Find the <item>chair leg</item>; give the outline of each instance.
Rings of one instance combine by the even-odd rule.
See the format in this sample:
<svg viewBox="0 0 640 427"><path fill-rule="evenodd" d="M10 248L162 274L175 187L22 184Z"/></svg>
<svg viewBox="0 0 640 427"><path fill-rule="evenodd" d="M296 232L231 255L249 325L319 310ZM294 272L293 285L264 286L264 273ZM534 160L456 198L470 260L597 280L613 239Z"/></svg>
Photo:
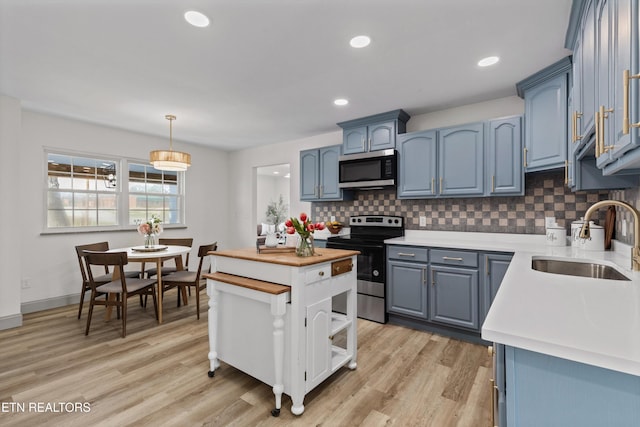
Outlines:
<svg viewBox="0 0 640 427"><path fill-rule="evenodd" d="M123 294L122 297L122 338L126 338L126 328L127 308L127 299L128 299L126 294Z"/></svg>
<svg viewBox="0 0 640 427"><path fill-rule="evenodd" d="M200 287L199 283L196 283L195 289L196 299L197 319L200 319Z"/></svg>
<svg viewBox="0 0 640 427"><path fill-rule="evenodd" d="M89 332L93 312L95 297L95 291L92 290L91 295L90 304L88 314L87 323L85 332L85 336L87 336Z"/></svg>
<svg viewBox="0 0 640 427"><path fill-rule="evenodd" d="M158 310L157 297L156 295L155 284L152 288L152 295L154 306L155 316L157 321L159 319L158 314Z"/></svg>
<svg viewBox="0 0 640 427"><path fill-rule="evenodd" d="M83 308L83 304L86 291L86 289L83 284L83 288L80 295L80 300L79 304L78 317L76 318L80 319L81 317L81 313Z"/></svg>

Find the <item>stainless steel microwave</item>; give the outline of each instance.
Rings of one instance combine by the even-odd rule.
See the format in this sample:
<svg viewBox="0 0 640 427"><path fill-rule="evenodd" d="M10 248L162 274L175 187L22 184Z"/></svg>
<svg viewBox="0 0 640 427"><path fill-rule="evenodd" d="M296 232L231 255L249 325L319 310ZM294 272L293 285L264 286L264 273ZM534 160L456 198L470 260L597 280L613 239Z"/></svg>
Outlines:
<svg viewBox="0 0 640 427"><path fill-rule="evenodd" d="M344 155L339 157L339 187L356 189L361 188L378 188L392 186L396 186L397 164L397 155L396 151L391 149L365 153Z"/></svg>

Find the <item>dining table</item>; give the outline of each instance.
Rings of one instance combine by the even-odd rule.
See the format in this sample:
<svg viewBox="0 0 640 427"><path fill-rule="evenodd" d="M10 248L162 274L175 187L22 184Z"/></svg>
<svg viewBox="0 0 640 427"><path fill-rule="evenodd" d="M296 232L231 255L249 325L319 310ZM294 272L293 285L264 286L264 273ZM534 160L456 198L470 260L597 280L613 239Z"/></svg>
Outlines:
<svg viewBox="0 0 640 427"><path fill-rule="evenodd" d="M175 260L176 268L179 271L184 270L184 266L182 260L182 255L190 252L192 248L185 246L163 245L154 245L149 247L139 246L111 249L107 252L127 252L128 262L155 263L158 271L160 273L163 262L171 260ZM163 302L162 283L162 275L158 273L157 278L158 324L162 323ZM108 311L107 316L111 313Z"/></svg>

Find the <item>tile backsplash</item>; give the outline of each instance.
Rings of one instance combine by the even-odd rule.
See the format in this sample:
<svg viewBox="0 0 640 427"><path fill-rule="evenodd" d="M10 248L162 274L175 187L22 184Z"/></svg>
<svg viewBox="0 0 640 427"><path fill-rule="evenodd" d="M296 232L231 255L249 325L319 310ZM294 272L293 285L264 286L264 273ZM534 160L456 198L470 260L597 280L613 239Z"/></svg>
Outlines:
<svg viewBox="0 0 640 427"><path fill-rule="evenodd" d="M525 174L525 196L469 198L423 199L396 199L396 189L358 191L352 201L332 202L313 202L311 212L313 219L320 221L328 221L333 214L338 221L347 222L350 216L363 215L393 215L406 217L406 229L417 230L466 231L479 232L533 234L545 234L545 216L555 216L559 224L570 230L571 222L582 216L592 203L609 198L610 191L589 191L571 192L564 184L564 172L560 170ZM625 197L625 191L635 191L634 196L636 201L640 201L640 192L635 189L622 191L621 197ZM419 227L419 216L426 216L427 227ZM604 224L606 209L599 212L599 223Z"/></svg>
<svg viewBox="0 0 640 427"><path fill-rule="evenodd" d="M631 245L634 245L634 222L632 214L628 210L617 207L616 210L616 216L615 239ZM609 195L609 199L624 201L630 204L637 209L640 207L640 188L636 187L635 188L619 190L612 190ZM623 223L626 219L626 235L623 235Z"/></svg>

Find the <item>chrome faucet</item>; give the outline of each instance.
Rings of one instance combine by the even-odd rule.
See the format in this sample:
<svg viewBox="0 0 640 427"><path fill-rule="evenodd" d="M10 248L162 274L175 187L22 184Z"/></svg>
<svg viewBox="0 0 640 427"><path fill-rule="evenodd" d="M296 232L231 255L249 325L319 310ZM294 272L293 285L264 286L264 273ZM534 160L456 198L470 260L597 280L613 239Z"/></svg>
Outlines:
<svg viewBox="0 0 640 427"><path fill-rule="evenodd" d="M604 206L608 206L612 205L627 209L632 213L634 221L634 244L631 255L631 268L635 271L640 271L640 212L628 203L614 200L604 200L594 203L586 212L584 218L584 223L580 232L580 238L585 239L590 238L589 220L593 213L601 207Z"/></svg>

